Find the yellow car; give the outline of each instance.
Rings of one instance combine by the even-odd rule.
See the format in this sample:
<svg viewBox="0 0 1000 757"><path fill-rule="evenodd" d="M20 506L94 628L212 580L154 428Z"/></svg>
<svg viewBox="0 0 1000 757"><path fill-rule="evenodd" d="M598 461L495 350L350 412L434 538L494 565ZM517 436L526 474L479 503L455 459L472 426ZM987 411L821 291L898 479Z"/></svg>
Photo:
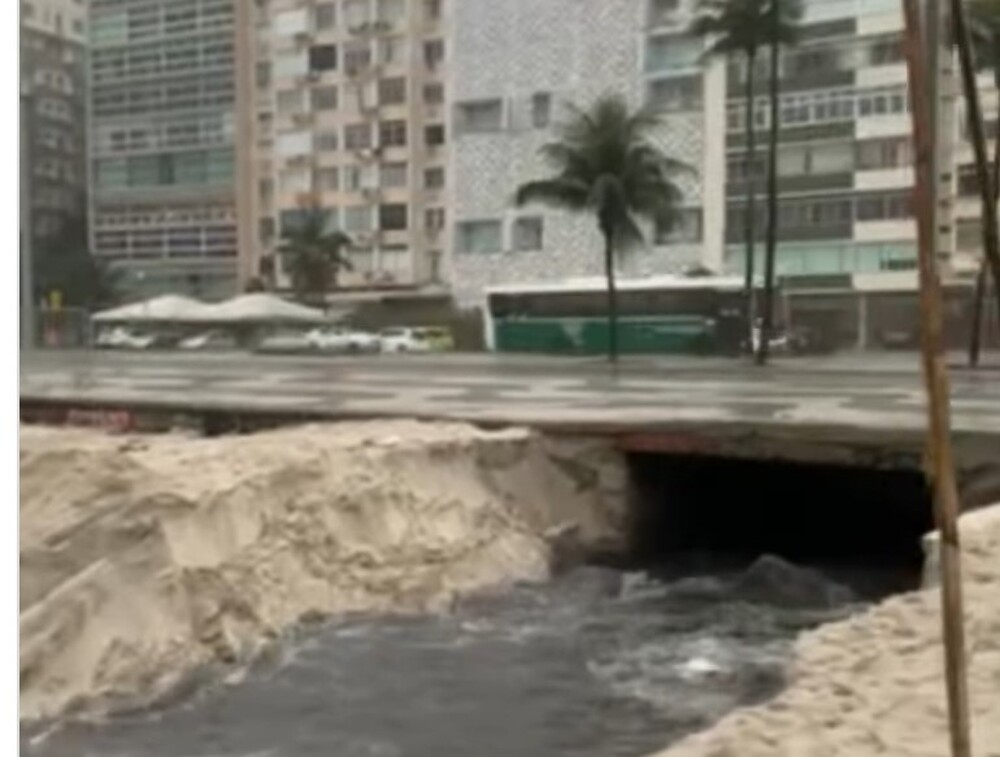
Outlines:
<svg viewBox="0 0 1000 757"><path fill-rule="evenodd" d="M431 351L449 351L453 350L455 346L453 336L450 329L446 327L419 327L414 329L415 336L424 341L428 346Z"/></svg>

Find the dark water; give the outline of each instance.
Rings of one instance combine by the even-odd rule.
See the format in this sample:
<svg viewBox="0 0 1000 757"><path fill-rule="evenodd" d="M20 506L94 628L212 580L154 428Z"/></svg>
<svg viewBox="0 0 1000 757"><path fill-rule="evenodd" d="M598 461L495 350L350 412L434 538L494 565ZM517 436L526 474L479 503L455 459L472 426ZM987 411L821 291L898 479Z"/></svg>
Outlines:
<svg viewBox="0 0 1000 757"><path fill-rule="evenodd" d="M460 757L473 754L491 757L635 757L663 747L683 735L712 723L732 708L766 698L780 689L792 639L800 631L858 609L841 590L817 576L776 562L742 572L679 578L582 567L544 586L518 587L499 595L468 600L447 617L353 619L329 624L284 645L281 659L251 671L240 683L200 694L181 706L95 725L75 725L25 743L21 754L55 757Z"/></svg>

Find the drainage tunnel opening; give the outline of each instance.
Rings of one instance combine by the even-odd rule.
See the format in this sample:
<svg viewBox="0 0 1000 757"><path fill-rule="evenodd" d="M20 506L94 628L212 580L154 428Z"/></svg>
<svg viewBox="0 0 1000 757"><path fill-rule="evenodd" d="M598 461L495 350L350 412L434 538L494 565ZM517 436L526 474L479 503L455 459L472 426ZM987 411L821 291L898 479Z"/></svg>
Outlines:
<svg viewBox="0 0 1000 757"><path fill-rule="evenodd" d="M670 563L675 566L688 560L695 569L700 560L727 561L736 569L767 553L797 564L815 567L841 579L867 595L876 596L917 587L923 564L921 537L933 528L932 500L920 472L766 460L749 460L693 455L642 453L628 457L634 493L631 554L633 563L648 566Z"/></svg>

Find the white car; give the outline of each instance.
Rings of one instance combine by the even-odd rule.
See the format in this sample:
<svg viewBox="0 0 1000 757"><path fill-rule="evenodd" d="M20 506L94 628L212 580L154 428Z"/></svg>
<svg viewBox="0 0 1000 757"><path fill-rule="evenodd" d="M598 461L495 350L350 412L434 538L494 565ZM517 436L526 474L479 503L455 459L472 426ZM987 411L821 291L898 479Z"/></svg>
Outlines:
<svg viewBox="0 0 1000 757"><path fill-rule="evenodd" d="M340 327L326 327L315 329L308 333L307 337L310 343L314 348L324 352L377 352L381 346L381 340L375 335L364 332L351 330Z"/></svg>
<svg viewBox="0 0 1000 757"><path fill-rule="evenodd" d="M266 335L260 339L255 348L257 352L266 353L296 353L309 352L315 349L307 334L299 330L278 330Z"/></svg>
<svg viewBox="0 0 1000 757"><path fill-rule="evenodd" d="M111 349L133 349L142 350L151 348L157 339L151 334L134 333L123 327L117 327L101 332L96 339L96 346Z"/></svg>
<svg viewBox="0 0 1000 757"><path fill-rule="evenodd" d="M213 330L200 333L181 340L178 344L179 348L185 350L215 350L232 349L236 347L236 342L233 336L223 331L215 331Z"/></svg>
<svg viewBox="0 0 1000 757"><path fill-rule="evenodd" d="M382 352L390 353L429 352L432 348L430 343L423 334L424 330L404 327L384 328L379 334Z"/></svg>

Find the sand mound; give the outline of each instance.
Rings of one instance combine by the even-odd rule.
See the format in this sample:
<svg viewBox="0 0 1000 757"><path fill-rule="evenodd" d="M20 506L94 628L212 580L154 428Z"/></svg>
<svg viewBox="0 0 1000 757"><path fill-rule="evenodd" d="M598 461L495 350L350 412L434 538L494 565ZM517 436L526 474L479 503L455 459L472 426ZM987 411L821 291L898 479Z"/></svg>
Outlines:
<svg viewBox="0 0 1000 757"><path fill-rule="evenodd" d="M873 754L895 757L941 757L948 754L946 705L943 684L939 595L934 588L890 599L866 613L804 635L797 645L790 686L782 695L762 706L734 712L712 728L683 741L662 753L662 757L866 757ZM975 754L985 757L1000 757L1000 505L962 518L966 612Z"/></svg>
<svg viewBox="0 0 1000 757"><path fill-rule="evenodd" d="M444 607L459 593L548 575L554 546L584 548L618 538L623 477L618 458L600 445L561 450L527 431L481 432L465 425L394 422L310 427L215 440L172 437L110 437L91 432L27 428L21 430L21 571L20 658L22 719L53 717L71 708L89 712L148 701L170 691L206 664L244 661L294 622L310 616L355 611L419 611Z"/></svg>

